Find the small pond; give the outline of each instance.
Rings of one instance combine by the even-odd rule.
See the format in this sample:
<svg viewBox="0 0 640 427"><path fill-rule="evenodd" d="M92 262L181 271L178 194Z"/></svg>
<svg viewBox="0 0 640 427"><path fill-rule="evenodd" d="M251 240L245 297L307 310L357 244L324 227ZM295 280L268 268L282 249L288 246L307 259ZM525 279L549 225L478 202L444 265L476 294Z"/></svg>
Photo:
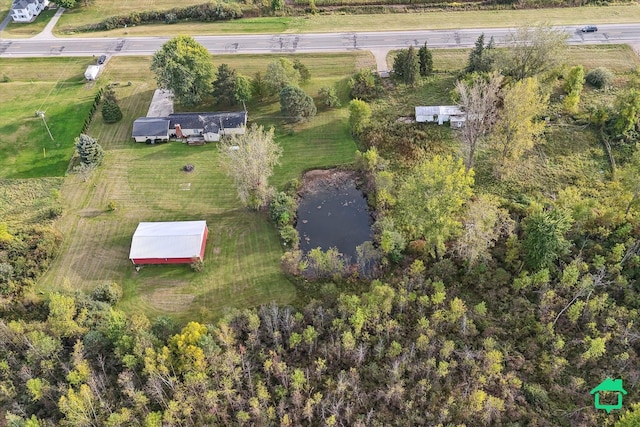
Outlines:
<svg viewBox="0 0 640 427"><path fill-rule="evenodd" d="M356 247L364 242L372 239L371 230L371 217L364 194L356 187L354 174L346 171L328 170L318 170L305 173L303 188L297 214L297 227L300 237L300 249L306 253L312 249L319 247L324 250L334 247L352 262L356 261Z"/></svg>

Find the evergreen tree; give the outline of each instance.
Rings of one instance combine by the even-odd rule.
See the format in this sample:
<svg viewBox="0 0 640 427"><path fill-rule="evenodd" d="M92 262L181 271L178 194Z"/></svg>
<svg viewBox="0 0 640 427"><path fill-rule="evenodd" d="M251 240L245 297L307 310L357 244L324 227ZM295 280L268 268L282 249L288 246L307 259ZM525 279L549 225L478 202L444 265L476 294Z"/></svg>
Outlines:
<svg viewBox="0 0 640 427"><path fill-rule="evenodd" d="M399 51L394 60L393 73L396 78L408 85L413 85L416 83L420 70L420 64L417 52L411 45L408 49L404 49Z"/></svg>
<svg viewBox="0 0 640 427"><path fill-rule="evenodd" d="M312 98L301 89L294 86L287 86L281 90L280 97L281 113L288 121L301 121L315 116L317 110Z"/></svg>
<svg viewBox="0 0 640 427"><path fill-rule="evenodd" d="M571 228L572 220L570 216L564 212L558 209L545 210L531 214L526 220L524 224L525 237L523 243L523 247L526 254L526 262L528 267L535 271L545 268L551 267L556 260L567 251L570 246L570 242L565 239L564 235Z"/></svg>
<svg viewBox="0 0 640 427"><path fill-rule="evenodd" d="M430 75L433 71L433 60L431 51L427 47L426 41L423 46L421 46L418 52L420 67L420 75L424 77Z"/></svg>
<svg viewBox="0 0 640 427"><path fill-rule="evenodd" d="M122 112L119 106L115 93L112 88L108 88L103 95L103 103L101 112L103 119L105 123L115 123L121 120L123 116Z"/></svg>
<svg viewBox="0 0 640 427"><path fill-rule="evenodd" d="M413 46L410 46L405 57L404 68L404 83L413 86L417 82L420 70L420 64L417 52Z"/></svg>
<svg viewBox="0 0 640 427"><path fill-rule="evenodd" d="M216 79L213 83L213 96L215 99L216 104L229 106L236 105L237 101L236 99L237 77L236 71L228 66L229 65L223 63L218 66Z"/></svg>
<svg viewBox="0 0 640 427"><path fill-rule="evenodd" d="M101 164L104 157L104 151L95 139L85 134L80 134L80 136L75 139L77 150L82 163L89 166L97 166Z"/></svg>
<svg viewBox="0 0 640 427"><path fill-rule="evenodd" d="M494 41L493 36L487 44L485 44L485 37L483 32L477 39L474 47L470 53L467 67L465 69L466 74L475 72L480 73L492 71L493 59L492 53L494 46Z"/></svg>

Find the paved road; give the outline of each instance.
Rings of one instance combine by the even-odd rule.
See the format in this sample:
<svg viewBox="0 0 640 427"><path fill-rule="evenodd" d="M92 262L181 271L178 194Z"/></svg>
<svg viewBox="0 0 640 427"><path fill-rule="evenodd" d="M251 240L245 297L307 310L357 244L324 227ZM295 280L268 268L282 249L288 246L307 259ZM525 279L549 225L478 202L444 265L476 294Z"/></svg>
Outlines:
<svg viewBox="0 0 640 427"><path fill-rule="evenodd" d="M469 30L407 31L303 34L251 35L217 36L196 36L195 38L213 54L255 53L334 52L360 50L386 50L414 45L420 45L425 41L433 48L471 47L482 32L488 38L492 36L499 45L509 33L510 29L476 29ZM95 54L124 55L149 55L155 52L169 37L132 37L128 38L62 38L40 39L0 39L0 57L69 56L90 56ZM640 42L640 25L621 24L623 25L601 25L598 32L585 34L579 32L579 27L568 26L558 27L570 35L569 44L622 43Z"/></svg>

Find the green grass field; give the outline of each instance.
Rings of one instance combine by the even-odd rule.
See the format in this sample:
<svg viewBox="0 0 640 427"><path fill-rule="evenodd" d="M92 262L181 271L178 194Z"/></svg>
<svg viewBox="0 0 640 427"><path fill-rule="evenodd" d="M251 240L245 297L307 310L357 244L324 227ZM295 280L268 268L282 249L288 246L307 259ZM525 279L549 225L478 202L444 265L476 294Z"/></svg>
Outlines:
<svg viewBox="0 0 640 427"><path fill-rule="evenodd" d="M169 25L147 25L101 32L75 34L84 37L159 36L168 34L219 34L328 32L398 30L428 30L458 28L476 28L509 27L546 23L554 25L583 25L587 23L603 24L608 23L631 23L640 21L640 5L634 3L627 5L591 7L512 10L450 11L437 10L419 13L359 14L321 14L296 17L276 17L250 18L233 21L210 23L180 23ZM74 29L86 24L99 22L106 16L120 14L131 11L132 2L109 2L109 7L103 7L107 0L98 0L92 6L77 9L70 13L62 16L55 30L59 35L71 35ZM161 9L160 5L153 8Z"/></svg>
<svg viewBox="0 0 640 427"><path fill-rule="evenodd" d="M56 9L47 9L42 12L32 23L16 23L10 22L2 33L2 38L25 38L32 37L40 33L44 29L56 12Z"/></svg>
<svg viewBox="0 0 640 427"><path fill-rule="evenodd" d="M83 73L90 61L85 58L31 58L27 59L0 59L0 69L3 77L10 81L0 84L0 169L0 178L22 178L56 176L62 176L65 172L74 149L74 139L80 132L84 121L92 104L96 89L92 83L85 83ZM46 123L49 127L54 140L51 139L42 119L35 116L35 111L44 111Z"/></svg>
<svg viewBox="0 0 640 427"><path fill-rule="evenodd" d="M61 192L66 212L57 224L65 236L62 253L38 285L38 290L79 289L89 290L98 284L113 281L122 285L125 292L120 307L131 312L140 311L151 317L161 314L171 315L180 320L208 321L223 315L227 310L255 306L275 301L280 304L295 303L298 298L295 287L282 275L279 260L283 252L275 229L262 213L249 212L240 206L232 182L220 171L216 144L192 147L176 142L155 146L133 143L130 137L133 118L145 115L155 86L149 67L149 57L117 57L110 60L102 77L104 82L132 82L131 86L123 84L115 88L125 117L118 125L104 125L99 114L88 132L99 140L106 152L105 163L86 183L75 174L66 178ZM277 141L283 145L284 155L272 181L274 185L281 186L307 169L344 164L352 161L356 147L349 134L346 108L321 113L309 123L277 131ZM183 220L206 219L210 230L203 273L195 273L187 266L163 266L145 267L137 273L128 259L131 237L139 221ZM331 84L346 78L361 64L373 63L369 54L300 56L318 82L308 86ZM263 69L275 57L255 56L214 57L214 64L225 62L247 74ZM277 102L249 106L249 120L265 124L279 123ZM195 172L187 173L180 170L187 162L195 165ZM112 200L118 206L114 212L106 209Z"/></svg>

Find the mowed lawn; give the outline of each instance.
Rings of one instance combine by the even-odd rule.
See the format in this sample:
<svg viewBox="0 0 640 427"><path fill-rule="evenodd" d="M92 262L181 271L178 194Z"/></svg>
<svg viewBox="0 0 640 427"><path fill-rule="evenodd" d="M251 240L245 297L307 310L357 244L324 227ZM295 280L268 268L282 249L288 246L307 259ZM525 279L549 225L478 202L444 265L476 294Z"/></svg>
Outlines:
<svg viewBox="0 0 640 427"><path fill-rule="evenodd" d="M27 59L0 59L0 77L10 81L0 83L0 178L23 178L61 176L65 173L74 149L74 139L78 136L92 104L97 89L93 83L86 83L83 74L89 62L86 58L29 58ZM44 111L44 120L36 115L36 111ZM45 121L51 133L50 137L45 125Z"/></svg>
<svg viewBox="0 0 640 427"><path fill-rule="evenodd" d="M77 175L68 176L61 190L66 212L58 224L65 236L62 253L39 284L39 290L78 289L89 291L98 284L113 281L123 285L125 295L119 307L130 312L142 312L151 317L163 314L182 320L210 321L233 309L252 307L274 301L280 304L295 303L299 297L295 288L280 271L280 258L283 252L275 229L268 221L264 213L249 212L239 204L232 182L221 172L217 144L193 147L176 142L153 146L135 143L130 138L133 118L145 115L156 85L149 70L150 57L117 57L110 60L100 83L121 82L115 89L125 116L121 123L113 125L104 125L98 113L88 133L97 138L106 151L105 163L86 183ZM282 165L276 168L273 183L278 187L310 168L351 163L356 146L349 135L346 108L321 113L313 120L300 126L277 129L277 140L283 147ZM187 266L149 266L136 271L128 259L131 237L140 221L202 220L207 220L209 231L204 272L196 273ZM361 54L300 57L322 85L337 83L355 71L356 64L372 62L369 56ZM234 57L213 58L217 65L223 60L244 73L266 69L266 64L275 57ZM249 106L249 121L267 125L280 123L275 102ZM187 163L195 165L194 172L184 173L182 167ZM107 208L111 201L118 207L114 212ZM201 110L212 110L211 106L203 105Z"/></svg>
<svg viewBox="0 0 640 427"><path fill-rule="evenodd" d="M573 25L617 23L632 23L640 21L640 6L635 3L626 5L514 10L448 11L438 10L416 13L358 14L321 14L292 17L275 17L245 18L238 20L209 23L191 22L187 23L147 25L116 29L104 32L86 33L75 33L83 37L119 37L123 35L136 36L161 36L170 34L221 34L331 32L398 30L431 30L457 28L476 28L513 27L546 23L553 25ZM80 7L64 14L55 29L56 33L67 35L72 34L74 29L87 24L99 22L108 16L130 13L134 10L146 10L150 8L157 10L167 9L175 6L163 0L152 4L148 1L136 2L96 0L87 7ZM200 1L187 0L184 5L200 3Z"/></svg>

